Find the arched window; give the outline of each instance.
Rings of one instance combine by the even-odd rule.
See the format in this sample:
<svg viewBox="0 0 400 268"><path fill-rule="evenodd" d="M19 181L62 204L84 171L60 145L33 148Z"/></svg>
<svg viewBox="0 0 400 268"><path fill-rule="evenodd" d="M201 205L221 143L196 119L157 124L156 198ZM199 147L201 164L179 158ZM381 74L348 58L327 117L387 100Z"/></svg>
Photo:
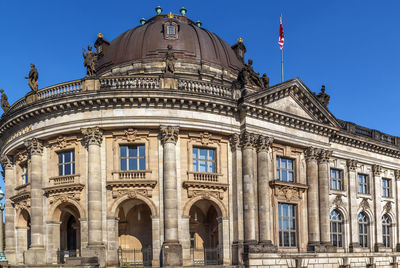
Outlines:
<svg viewBox="0 0 400 268"><path fill-rule="evenodd" d="M359 240L360 246L365 248L369 246L369 218L366 213L362 212L358 214L359 235Z"/></svg>
<svg viewBox="0 0 400 268"><path fill-rule="evenodd" d="M343 218L342 214L338 211L337 210L333 210L330 215L331 241L334 247L343 247Z"/></svg>
<svg viewBox="0 0 400 268"><path fill-rule="evenodd" d="M382 229L383 239L383 243L385 247L391 247L391 223L392 225L391 219L389 215L386 214L382 216Z"/></svg>

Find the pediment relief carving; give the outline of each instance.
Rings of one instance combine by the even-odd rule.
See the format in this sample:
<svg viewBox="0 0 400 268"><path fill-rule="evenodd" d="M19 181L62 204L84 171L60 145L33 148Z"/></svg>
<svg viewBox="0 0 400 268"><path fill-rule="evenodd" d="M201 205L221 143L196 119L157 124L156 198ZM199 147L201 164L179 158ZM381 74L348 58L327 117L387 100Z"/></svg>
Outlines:
<svg viewBox="0 0 400 268"><path fill-rule="evenodd" d="M129 128L127 129L113 132L113 137L115 140L120 139L118 140L123 140L131 143L141 138L147 138L149 135L149 131L142 130L138 130L133 128Z"/></svg>
<svg viewBox="0 0 400 268"><path fill-rule="evenodd" d="M56 138L48 141L47 143L48 147L49 147L56 150L62 150L69 147L74 146L78 143L78 138L75 136L69 136L61 135Z"/></svg>
<svg viewBox="0 0 400 268"><path fill-rule="evenodd" d="M228 184L220 183L206 182L186 181L184 182L183 183L183 187L188 190L187 191L188 198L192 198L198 196L204 196L202 197L212 196L217 198L221 200L224 198L224 192L226 192L228 188Z"/></svg>
<svg viewBox="0 0 400 268"><path fill-rule="evenodd" d="M139 195L146 197L152 197L152 190L148 189L133 189L135 190L129 189L120 189L118 190L113 190L112 192L112 196L114 199L118 198L122 196L127 196L132 199L136 198L138 194Z"/></svg>
<svg viewBox="0 0 400 268"><path fill-rule="evenodd" d="M193 133L189 133L189 138L194 141L206 146L210 144L217 143L218 143L221 141L221 137L219 136L214 135L206 131L205 132Z"/></svg>
<svg viewBox="0 0 400 268"><path fill-rule="evenodd" d="M283 182L275 180L274 181L270 181L270 185L273 190L273 193L275 197L281 200L288 201L299 201L303 199L304 192L308 189L308 186L303 184L293 183Z"/></svg>

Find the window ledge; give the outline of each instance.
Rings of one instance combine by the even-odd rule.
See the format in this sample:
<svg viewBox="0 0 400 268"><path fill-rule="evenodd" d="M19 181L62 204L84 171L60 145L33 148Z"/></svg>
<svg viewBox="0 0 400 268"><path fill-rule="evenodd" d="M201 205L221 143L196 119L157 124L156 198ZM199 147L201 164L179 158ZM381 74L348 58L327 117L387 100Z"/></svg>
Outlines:
<svg viewBox="0 0 400 268"><path fill-rule="evenodd" d="M340 195L343 196L347 197L347 193L346 190L340 190L330 189L330 194Z"/></svg>
<svg viewBox="0 0 400 268"><path fill-rule="evenodd" d="M388 202L395 202L394 197L383 197L382 196L381 201Z"/></svg>
<svg viewBox="0 0 400 268"><path fill-rule="evenodd" d="M188 176L188 181L192 181L211 182L218 182L220 181L220 177L222 177L222 174L217 173L205 172L201 172L189 171L187 172Z"/></svg>
<svg viewBox="0 0 400 268"><path fill-rule="evenodd" d="M78 174L73 174L69 175L66 175L53 177L49 178L49 182L51 186L61 185L65 184L69 184L80 183L80 175Z"/></svg>
<svg viewBox="0 0 400 268"><path fill-rule="evenodd" d="M365 198L371 200L372 200L372 198L371 194L367 194L357 193L357 198Z"/></svg>
<svg viewBox="0 0 400 268"><path fill-rule="evenodd" d="M121 170L119 171L113 171L112 173L114 181L115 180L141 180L150 179L152 171L150 170Z"/></svg>

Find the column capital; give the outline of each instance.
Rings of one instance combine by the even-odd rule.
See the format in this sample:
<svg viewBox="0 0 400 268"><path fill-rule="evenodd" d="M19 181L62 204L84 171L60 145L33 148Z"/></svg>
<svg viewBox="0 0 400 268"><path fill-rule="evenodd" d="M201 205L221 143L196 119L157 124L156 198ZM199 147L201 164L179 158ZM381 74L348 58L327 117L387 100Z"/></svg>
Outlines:
<svg viewBox="0 0 400 268"><path fill-rule="evenodd" d="M400 170L395 170L394 175L395 173L395 178L396 180L400 180Z"/></svg>
<svg viewBox="0 0 400 268"><path fill-rule="evenodd" d="M318 159L319 163L325 163L329 162L333 152L331 150L321 149L319 150Z"/></svg>
<svg viewBox="0 0 400 268"><path fill-rule="evenodd" d="M307 162L310 161L316 161L318 157L319 151L320 149L313 147L309 147L304 151L305 159Z"/></svg>
<svg viewBox="0 0 400 268"><path fill-rule="evenodd" d="M268 151L272 144L274 139L271 137L260 135L259 135L256 142L256 146L257 152Z"/></svg>
<svg viewBox="0 0 400 268"><path fill-rule="evenodd" d="M358 161L354 159L348 159L347 162L347 166L349 171L355 171L357 168Z"/></svg>
<svg viewBox="0 0 400 268"><path fill-rule="evenodd" d="M381 175L382 169L383 168L379 165L373 165L372 167L373 175L377 177Z"/></svg>
<svg viewBox="0 0 400 268"><path fill-rule="evenodd" d="M29 154L32 155L41 155L43 152L43 142L36 138L33 138L25 142L25 145L27 148Z"/></svg>
<svg viewBox="0 0 400 268"><path fill-rule="evenodd" d="M169 126L162 126L160 127L161 137L161 141L163 145L167 143L172 143L176 144L178 139L179 129L179 127Z"/></svg>
<svg viewBox="0 0 400 268"><path fill-rule="evenodd" d="M103 132L100 128L96 126L97 127L87 128L83 128L81 129L81 133L83 134L86 145L100 145L102 142L102 138Z"/></svg>
<svg viewBox="0 0 400 268"><path fill-rule="evenodd" d="M12 156L4 155L0 158L1 164L3 168L3 170L8 169L12 169L13 167L13 160Z"/></svg>
<svg viewBox="0 0 400 268"><path fill-rule="evenodd" d="M236 150L240 149L240 135L236 133L230 136L230 140L228 141L230 141L231 149L232 151L236 151Z"/></svg>
<svg viewBox="0 0 400 268"><path fill-rule="evenodd" d="M256 141L256 135L247 131L243 131L240 135L240 144L243 149L252 149L255 147Z"/></svg>

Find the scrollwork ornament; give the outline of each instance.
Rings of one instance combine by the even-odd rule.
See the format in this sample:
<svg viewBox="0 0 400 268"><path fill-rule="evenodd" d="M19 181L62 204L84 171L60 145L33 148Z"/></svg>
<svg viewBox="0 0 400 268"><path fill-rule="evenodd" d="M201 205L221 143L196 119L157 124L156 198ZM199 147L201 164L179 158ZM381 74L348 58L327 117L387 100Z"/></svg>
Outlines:
<svg viewBox="0 0 400 268"><path fill-rule="evenodd" d="M348 159L347 162L347 166L350 172L351 171L356 171L357 167L358 161L353 159Z"/></svg>
<svg viewBox="0 0 400 268"><path fill-rule="evenodd" d="M230 136L230 142L232 151L234 151L240 149L240 138L239 134L234 134Z"/></svg>
<svg viewBox="0 0 400 268"><path fill-rule="evenodd" d="M396 180L400 180L400 170L395 170L394 174L395 172L395 178Z"/></svg>
<svg viewBox="0 0 400 268"><path fill-rule="evenodd" d="M134 142L136 140L137 134L137 130L135 130L131 128L128 129L124 131L125 137L128 142Z"/></svg>
<svg viewBox="0 0 400 268"><path fill-rule="evenodd" d="M85 141L87 145L99 145L102 143L102 139L103 131L98 127L95 127L91 128L82 128L81 131L84 137L84 141Z"/></svg>
<svg viewBox="0 0 400 268"><path fill-rule="evenodd" d="M25 142L25 146L26 146L28 151L30 154L31 155L41 155L43 152L43 145L42 141L39 140L35 138L32 138L32 139Z"/></svg>
<svg viewBox="0 0 400 268"><path fill-rule="evenodd" d="M7 155L3 155L1 158L1 163L3 170L8 169L12 169L13 167L13 161L12 157Z"/></svg>
<svg viewBox="0 0 400 268"><path fill-rule="evenodd" d="M259 135L261 136L258 136L256 144L258 153L259 152L264 151L268 151L270 147L273 142L274 139L271 137L265 136Z"/></svg>
<svg viewBox="0 0 400 268"><path fill-rule="evenodd" d="M212 138L211 134L207 132L203 132L200 134L201 142L203 145L207 145L211 142L211 138Z"/></svg>
<svg viewBox="0 0 400 268"><path fill-rule="evenodd" d="M161 140L162 144L168 143L172 143L176 144L176 143L178 139L179 128L178 127L166 126L162 126L160 127L161 135Z"/></svg>
<svg viewBox="0 0 400 268"><path fill-rule="evenodd" d="M374 176L380 176L382 172L382 167L379 165L374 165L373 164L372 169Z"/></svg>

